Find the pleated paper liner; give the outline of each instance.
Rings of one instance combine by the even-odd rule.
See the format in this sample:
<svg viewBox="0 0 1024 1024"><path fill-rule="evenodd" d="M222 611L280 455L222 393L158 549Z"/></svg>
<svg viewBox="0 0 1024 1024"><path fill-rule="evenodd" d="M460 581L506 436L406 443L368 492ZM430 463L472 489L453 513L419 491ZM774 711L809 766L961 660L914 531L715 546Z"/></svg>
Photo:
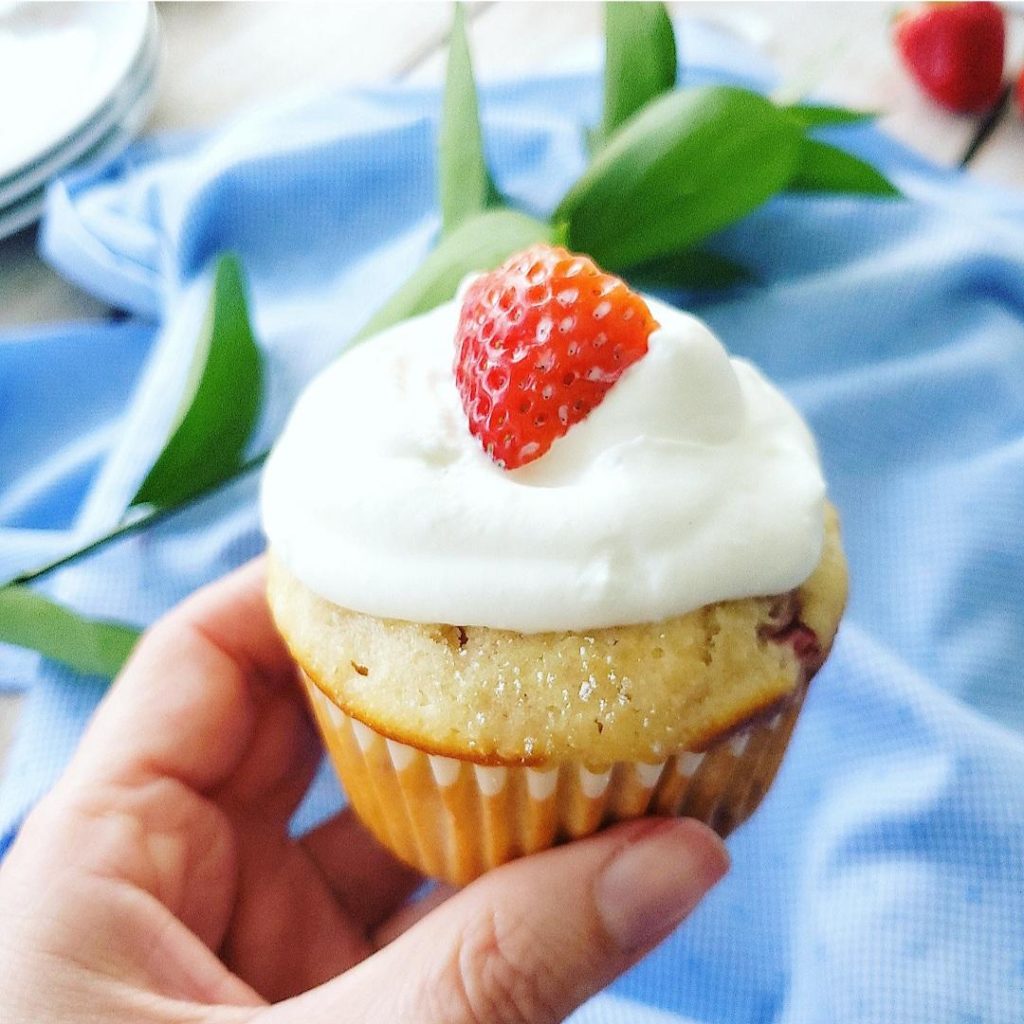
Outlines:
<svg viewBox="0 0 1024 1024"><path fill-rule="evenodd" d="M725 836L750 815L762 799L777 772L807 690L803 685L774 716L754 723L702 752L681 752L658 764L619 762L599 774L573 763L550 767L486 766L425 752L383 736L338 708L306 675L302 677L331 760L360 819L389 850L425 874L462 886L492 867L568 839L582 837L611 822L650 814L695 817Z"/></svg>

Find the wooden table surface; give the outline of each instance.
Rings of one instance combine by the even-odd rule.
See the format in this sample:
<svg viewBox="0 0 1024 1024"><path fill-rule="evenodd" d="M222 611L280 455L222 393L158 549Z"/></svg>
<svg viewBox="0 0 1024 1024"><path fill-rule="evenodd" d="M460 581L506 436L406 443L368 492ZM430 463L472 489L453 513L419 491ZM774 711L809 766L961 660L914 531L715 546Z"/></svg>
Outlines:
<svg viewBox="0 0 1024 1024"><path fill-rule="evenodd" d="M164 60L149 132L215 125L241 109L286 92L401 79L432 83L441 80L451 9L448 3L164 3L158 3L164 41ZM781 72L781 90L794 98L812 92L816 97L881 112L881 128L940 164L958 166L979 128L980 118L946 114L924 99L900 68L888 39L895 3L671 3L672 13L685 18L708 20L761 47ZM600 52L601 9L599 3L469 3L469 29L478 77L505 77L545 69L567 52ZM0 330L12 325L107 317L110 310L59 278L35 256L35 231L30 228L0 243ZM1024 188L1024 120L1009 103L968 165L971 173L984 180ZM1009 8L1008 69L1024 66L1024 5L1012 4ZM0 758L6 749L17 712L18 698L0 696Z"/></svg>

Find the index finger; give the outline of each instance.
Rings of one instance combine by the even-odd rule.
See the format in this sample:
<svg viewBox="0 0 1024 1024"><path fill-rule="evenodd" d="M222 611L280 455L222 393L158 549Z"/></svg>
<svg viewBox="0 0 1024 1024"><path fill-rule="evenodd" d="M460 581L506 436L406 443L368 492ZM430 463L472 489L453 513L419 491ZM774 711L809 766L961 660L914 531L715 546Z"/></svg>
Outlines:
<svg viewBox="0 0 1024 1024"><path fill-rule="evenodd" d="M148 630L100 706L81 743L73 764L103 778L123 778L155 773L175 777L195 789L208 790L227 779L243 758L255 730L259 706L269 693L290 693L301 702L293 663L273 623L265 597L265 560L258 559L192 595Z"/></svg>

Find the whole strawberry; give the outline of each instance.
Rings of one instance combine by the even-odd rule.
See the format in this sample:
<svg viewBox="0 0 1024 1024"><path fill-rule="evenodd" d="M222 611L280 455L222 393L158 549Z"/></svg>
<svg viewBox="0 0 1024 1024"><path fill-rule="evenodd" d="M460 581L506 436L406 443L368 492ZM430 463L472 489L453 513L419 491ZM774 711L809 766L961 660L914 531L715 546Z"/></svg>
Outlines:
<svg viewBox="0 0 1024 1024"><path fill-rule="evenodd" d="M642 298L617 278L600 270L589 258L541 243L509 258L501 267L476 279L465 294L457 332L454 374L470 430L494 461L510 470L539 458L559 438L594 409L625 370L646 353L649 334L658 326Z"/></svg>
<svg viewBox="0 0 1024 1024"><path fill-rule="evenodd" d="M997 4L989 2L930 3L900 16L895 25L895 43L906 67L927 95L953 112L983 112L995 105L1001 92L1005 42L1004 14Z"/></svg>

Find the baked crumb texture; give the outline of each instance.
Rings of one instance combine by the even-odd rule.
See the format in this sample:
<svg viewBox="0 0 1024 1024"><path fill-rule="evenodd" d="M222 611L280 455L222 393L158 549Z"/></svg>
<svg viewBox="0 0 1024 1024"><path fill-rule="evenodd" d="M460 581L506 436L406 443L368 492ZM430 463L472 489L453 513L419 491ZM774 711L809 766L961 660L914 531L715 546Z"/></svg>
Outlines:
<svg viewBox="0 0 1024 1024"><path fill-rule="evenodd" d="M827 506L824 554L804 585L787 594L722 602L661 622L578 632L531 634L454 624L427 625L373 617L339 607L311 592L271 556L268 593L274 618L312 688L343 713L381 736L423 752L486 766L581 767L599 774L620 763L658 764L678 754L711 751L734 735L798 707L806 684L827 656L845 604L847 576L835 510Z"/></svg>
<svg viewBox="0 0 1024 1024"><path fill-rule="evenodd" d="M665 622L574 633L525 634L452 624L424 625L374 618L338 607L316 596L271 558L269 597L275 618L299 664L309 700L332 761L359 816L385 846L424 873L460 885L513 858L591 833L611 822L644 815L682 815L698 818L726 836L758 806L778 770L811 679L828 654L845 603L847 579L835 511L828 507L823 557L809 580L787 595L723 602Z"/></svg>
<svg viewBox="0 0 1024 1024"><path fill-rule="evenodd" d="M489 765L433 754L386 737L345 713L303 674L314 714L331 758L358 816L383 845L422 873L460 885L511 859L590 834L613 822L646 815L695 817L725 836L746 819L758 805L777 772L807 688L803 684L770 716L761 718L702 752L680 752L656 763L619 762L599 771L568 763L538 767Z"/></svg>

